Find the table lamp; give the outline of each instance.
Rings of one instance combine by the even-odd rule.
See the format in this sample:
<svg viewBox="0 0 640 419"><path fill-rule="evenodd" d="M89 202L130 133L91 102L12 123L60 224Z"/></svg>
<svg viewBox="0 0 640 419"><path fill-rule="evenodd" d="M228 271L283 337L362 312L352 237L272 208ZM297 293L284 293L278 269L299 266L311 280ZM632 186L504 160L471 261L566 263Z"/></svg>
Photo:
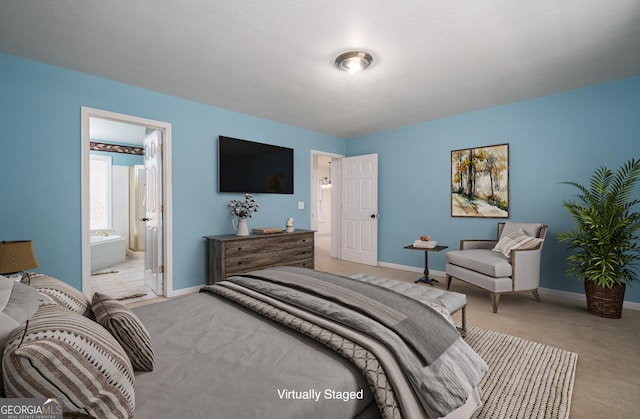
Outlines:
<svg viewBox="0 0 640 419"><path fill-rule="evenodd" d="M7 274L12 274L21 272L28 275L25 271L31 269L37 268L39 265L37 261L33 250L32 241L27 240L25 241L4 241L0 242L0 275Z"/></svg>

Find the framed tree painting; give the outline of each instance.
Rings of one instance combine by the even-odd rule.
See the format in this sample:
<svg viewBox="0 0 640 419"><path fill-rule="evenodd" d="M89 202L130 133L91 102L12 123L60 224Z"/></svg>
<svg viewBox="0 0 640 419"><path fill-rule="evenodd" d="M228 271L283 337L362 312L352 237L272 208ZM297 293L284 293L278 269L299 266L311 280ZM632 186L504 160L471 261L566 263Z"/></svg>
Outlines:
<svg viewBox="0 0 640 419"><path fill-rule="evenodd" d="M451 217L460 217L509 218L509 144L495 145L457 150L451 150Z"/></svg>

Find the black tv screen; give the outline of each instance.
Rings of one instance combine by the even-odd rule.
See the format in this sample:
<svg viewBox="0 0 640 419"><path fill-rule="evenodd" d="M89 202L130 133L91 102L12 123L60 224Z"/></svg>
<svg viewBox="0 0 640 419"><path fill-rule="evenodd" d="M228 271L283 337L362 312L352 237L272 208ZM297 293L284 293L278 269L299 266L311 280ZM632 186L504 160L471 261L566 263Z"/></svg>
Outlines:
<svg viewBox="0 0 640 419"><path fill-rule="evenodd" d="M287 194L293 194L294 182L293 176L294 170L293 149L222 136L219 136L218 158L219 176L219 192L262 193Z"/></svg>

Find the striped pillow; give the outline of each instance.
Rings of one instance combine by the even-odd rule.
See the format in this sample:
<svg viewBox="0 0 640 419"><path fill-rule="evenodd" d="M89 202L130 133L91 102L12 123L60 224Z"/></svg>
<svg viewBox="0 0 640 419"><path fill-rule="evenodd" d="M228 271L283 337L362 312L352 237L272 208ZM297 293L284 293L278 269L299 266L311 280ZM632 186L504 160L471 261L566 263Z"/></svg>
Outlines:
<svg viewBox="0 0 640 419"><path fill-rule="evenodd" d="M96 317L96 321L108 330L122 346L125 351L128 355L134 369L140 371L152 371L154 366L154 352L151 338L148 332L140 320L131 310L118 300L100 293L95 293L92 299L92 308Z"/></svg>
<svg viewBox="0 0 640 419"><path fill-rule="evenodd" d="M492 250L503 253L506 257L510 257L511 250L533 249L543 242L543 239L529 236L522 230L520 229L509 234L501 238L500 240Z"/></svg>
<svg viewBox="0 0 640 419"><path fill-rule="evenodd" d="M91 304L87 297L76 289L60 280L46 275L29 273L23 277L23 282L37 289L39 292L48 296L56 303L93 320L95 319L91 308Z"/></svg>
<svg viewBox="0 0 640 419"><path fill-rule="evenodd" d="M55 398L62 403L65 412L82 412L97 418L132 418L135 404L134 387L134 374L128 357L118 342L99 324L58 305L41 305L32 318L11 333L3 359L4 384L7 396L17 398Z"/></svg>

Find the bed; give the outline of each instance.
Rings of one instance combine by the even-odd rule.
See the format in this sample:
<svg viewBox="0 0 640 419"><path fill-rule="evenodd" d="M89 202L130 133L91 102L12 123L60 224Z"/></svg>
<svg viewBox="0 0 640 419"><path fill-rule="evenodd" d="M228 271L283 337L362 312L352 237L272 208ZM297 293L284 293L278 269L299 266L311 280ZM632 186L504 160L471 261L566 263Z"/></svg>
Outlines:
<svg viewBox="0 0 640 419"><path fill-rule="evenodd" d="M133 378L124 378L122 402L130 406L121 417L126 417L135 409L135 419L169 417L210 418L272 417L285 418L412 418L429 417L468 418L481 403L477 387L488 366L462 339L446 314L432 306L374 285L304 268L278 267L233 277L214 285L204 287L200 293L133 309L134 316L144 327L152 342L153 365L150 371L136 371ZM127 375L126 364L104 382L114 382L114 376ZM10 343L5 354L5 369L13 367L6 354L16 343ZM76 404L73 411L92 412ZM4 378L15 379L10 373Z"/></svg>

